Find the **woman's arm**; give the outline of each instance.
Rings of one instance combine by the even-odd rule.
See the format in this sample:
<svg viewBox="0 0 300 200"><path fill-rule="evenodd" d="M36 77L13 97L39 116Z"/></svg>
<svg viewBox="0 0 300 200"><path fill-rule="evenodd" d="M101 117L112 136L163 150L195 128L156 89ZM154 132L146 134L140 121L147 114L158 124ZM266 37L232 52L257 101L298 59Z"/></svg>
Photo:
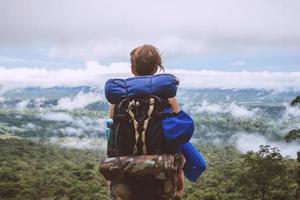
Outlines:
<svg viewBox="0 0 300 200"><path fill-rule="evenodd" d="M180 154L179 163L178 161L177 176L177 183L176 196L182 196L184 189L184 176L183 169L182 169L185 163L185 159L183 155L184 154ZM177 113L180 112L181 109L175 97L168 99L170 104L173 111L173 112Z"/></svg>
<svg viewBox="0 0 300 200"><path fill-rule="evenodd" d="M108 112L108 118L113 118L114 112L114 110L115 104L111 104Z"/></svg>
<svg viewBox="0 0 300 200"><path fill-rule="evenodd" d="M181 109L176 99L176 97L173 97L168 99L170 104L173 111L173 112L177 113L180 112Z"/></svg>
<svg viewBox="0 0 300 200"><path fill-rule="evenodd" d="M108 118L112 119L114 114L114 110L115 104L111 104L108 111ZM111 189L111 181L107 181L107 185L109 192Z"/></svg>
<svg viewBox="0 0 300 200"><path fill-rule="evenodd" d="M183 155L184 154L180 154L179 163L178 161L177 176L177 181L176 196L182 196L184 189L184 174L183 169L182 169L185 163L185 159Z"/></svg>

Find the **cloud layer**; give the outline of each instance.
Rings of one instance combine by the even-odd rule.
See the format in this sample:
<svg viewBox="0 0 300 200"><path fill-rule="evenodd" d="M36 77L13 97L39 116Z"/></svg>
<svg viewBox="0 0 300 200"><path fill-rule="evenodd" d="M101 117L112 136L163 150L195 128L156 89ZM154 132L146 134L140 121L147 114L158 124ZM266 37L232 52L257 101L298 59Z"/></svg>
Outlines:
<svg viewBox="0 0 300 200"><path fill-rule="evenodd" d="M84 108L89 105L98 101L103 100L103 96L101 94L97 93L90 92L88 93L79 92L76 96L72 98L70 97L64 97L59 100L57 106L56 105L54 109L69 110Z"/></svg>
<svg viewBox="0 0 300 200"><path fill-rule="evenodd" d="M58 144L59 145L66 148L83 149L90 149L99 151L104 154L106 152L107 146L107 142L105 139L101 138L81 138L83 139L72 137L68 137L60 138L56 137L52 137L48 140L50 140L50 143Z"/></svg>
<svg viewBox="0 0 300 200"><path fill-rule="evenodd" d="M103 87L104 83L110 78L125 78L131 76L129 63L113 63L108 66L99 65L96 61L91 61L86 63L86 67L78 69L70 69L66 68L58 70L50 70L39 68L10 68L0 67L0 94L8 90L16 88L33 87L74 86L81 86L86 85L90 86ZM248 71L238 72L208 71L208 70L193 71L178 69L170 69L165 72L175 74L180 79L180 87L189 88L245 88L266 89L285 90L290 89L299 90L300 82L300 72L246 72ZM68 100L69 103L76 101L81 98L79 96L78 99Z"/></svg>
<svg viewBox="0 0 300 200"><path fill-rule="evenodd" d="M211 104L210 104L205 100L203 100L201 105L194 106L191 110L192 114L207 113L211 114L224 113L230 113L233 117L240 118L250 118L255 116L259 109L258 108L250 109L245 108L247 107L237 105L235 102L233 102L229 105Z"/></svg>
<svg viewBox="0 0 300 200"><path fill-rule="evenodd" d="M269 141L263 136L259 134L239 134L241 135L236 135L232 137L232 140L235 145L241 152L245 153L248 151L256 151L259 149L259 145L269 145L272 147L276 147L280 150L281 154L285 156L289 156L293 158L297 158L297 151L299 151L300 150L299 143L293 142L295 143L289 143L277 142Z"/></svg>

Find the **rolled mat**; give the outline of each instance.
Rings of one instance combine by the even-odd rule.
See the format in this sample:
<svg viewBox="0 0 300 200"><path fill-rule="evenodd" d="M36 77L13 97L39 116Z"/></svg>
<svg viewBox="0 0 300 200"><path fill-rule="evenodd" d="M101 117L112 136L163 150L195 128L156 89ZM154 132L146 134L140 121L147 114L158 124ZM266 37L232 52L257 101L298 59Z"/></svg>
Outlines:
<svg viewBox="0 0 300 200"><path fill-rule="evenodd" d="M173 178L177 171L178 162L179 156L176 154L164 154L162 155L143 155L127 156L106 158L101 160L99 164L100 173L108 180L116 179L117 178L121 178L125 176L137 176L162 180L167 180L165 179Z"/></svg>

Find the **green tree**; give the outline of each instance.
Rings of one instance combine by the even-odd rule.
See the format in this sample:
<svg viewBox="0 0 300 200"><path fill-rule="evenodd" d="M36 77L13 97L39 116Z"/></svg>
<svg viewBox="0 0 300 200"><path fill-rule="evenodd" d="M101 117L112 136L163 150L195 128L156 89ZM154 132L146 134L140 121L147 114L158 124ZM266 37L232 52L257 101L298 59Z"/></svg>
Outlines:
<svg viewBox="0 0 300 200"><path fill-rule="evenodd" d="M244 169L241 173L238 181L240 185L240 191L244 199L274 200L275 199L284 199L286 200L293 199L293 195L294 191L290 187L290 181L287 168L284 162L284 159L277 148L272 148L268 145L261 145L259 150L257 153L249 152L243 156L244 158L242 165Z"/></svg>
<svg viewBox="0 0 300 200"><path fill-rule="evenodd" d="M296 178L297 184L296 199L300 199L300 151L298 151L297 154L297 159L298 163L296 168ZM286 142L290 142L295 141L300 139L300 129L296 129L289 131L289 132L285 137ZM297 96L290 104L291 106L295 106L300 103L300 96Z"/></svg>

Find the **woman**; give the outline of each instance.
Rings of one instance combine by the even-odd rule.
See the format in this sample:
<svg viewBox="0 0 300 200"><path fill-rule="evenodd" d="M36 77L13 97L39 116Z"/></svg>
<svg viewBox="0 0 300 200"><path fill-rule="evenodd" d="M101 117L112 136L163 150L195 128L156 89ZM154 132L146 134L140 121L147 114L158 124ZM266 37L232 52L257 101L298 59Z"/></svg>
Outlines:
<svg viewBox="0 0 300 200"><path fill-rule="evenodd" d="M134 76L138 76L153 75L160 71L164 71L164 67L162 65L161 57L158 49L152 45L146 44L132 50L130 54L131 58L130 57L131 63L131 71ZM112 192L112 196L116 199L130 199L130 192L128 188L123 184L115 183L110 186ZM176 196L181 196L184 188L183 186L184 182L183 172L182 168L184 163L184 159L182 155L179 162L178 170L177 181L176 179L177 187ZM168 99L173 112L177 113L181 110L177 102L175 97ZM109 118L113 118L114 105L111 105L109 112Z"/></svg>

